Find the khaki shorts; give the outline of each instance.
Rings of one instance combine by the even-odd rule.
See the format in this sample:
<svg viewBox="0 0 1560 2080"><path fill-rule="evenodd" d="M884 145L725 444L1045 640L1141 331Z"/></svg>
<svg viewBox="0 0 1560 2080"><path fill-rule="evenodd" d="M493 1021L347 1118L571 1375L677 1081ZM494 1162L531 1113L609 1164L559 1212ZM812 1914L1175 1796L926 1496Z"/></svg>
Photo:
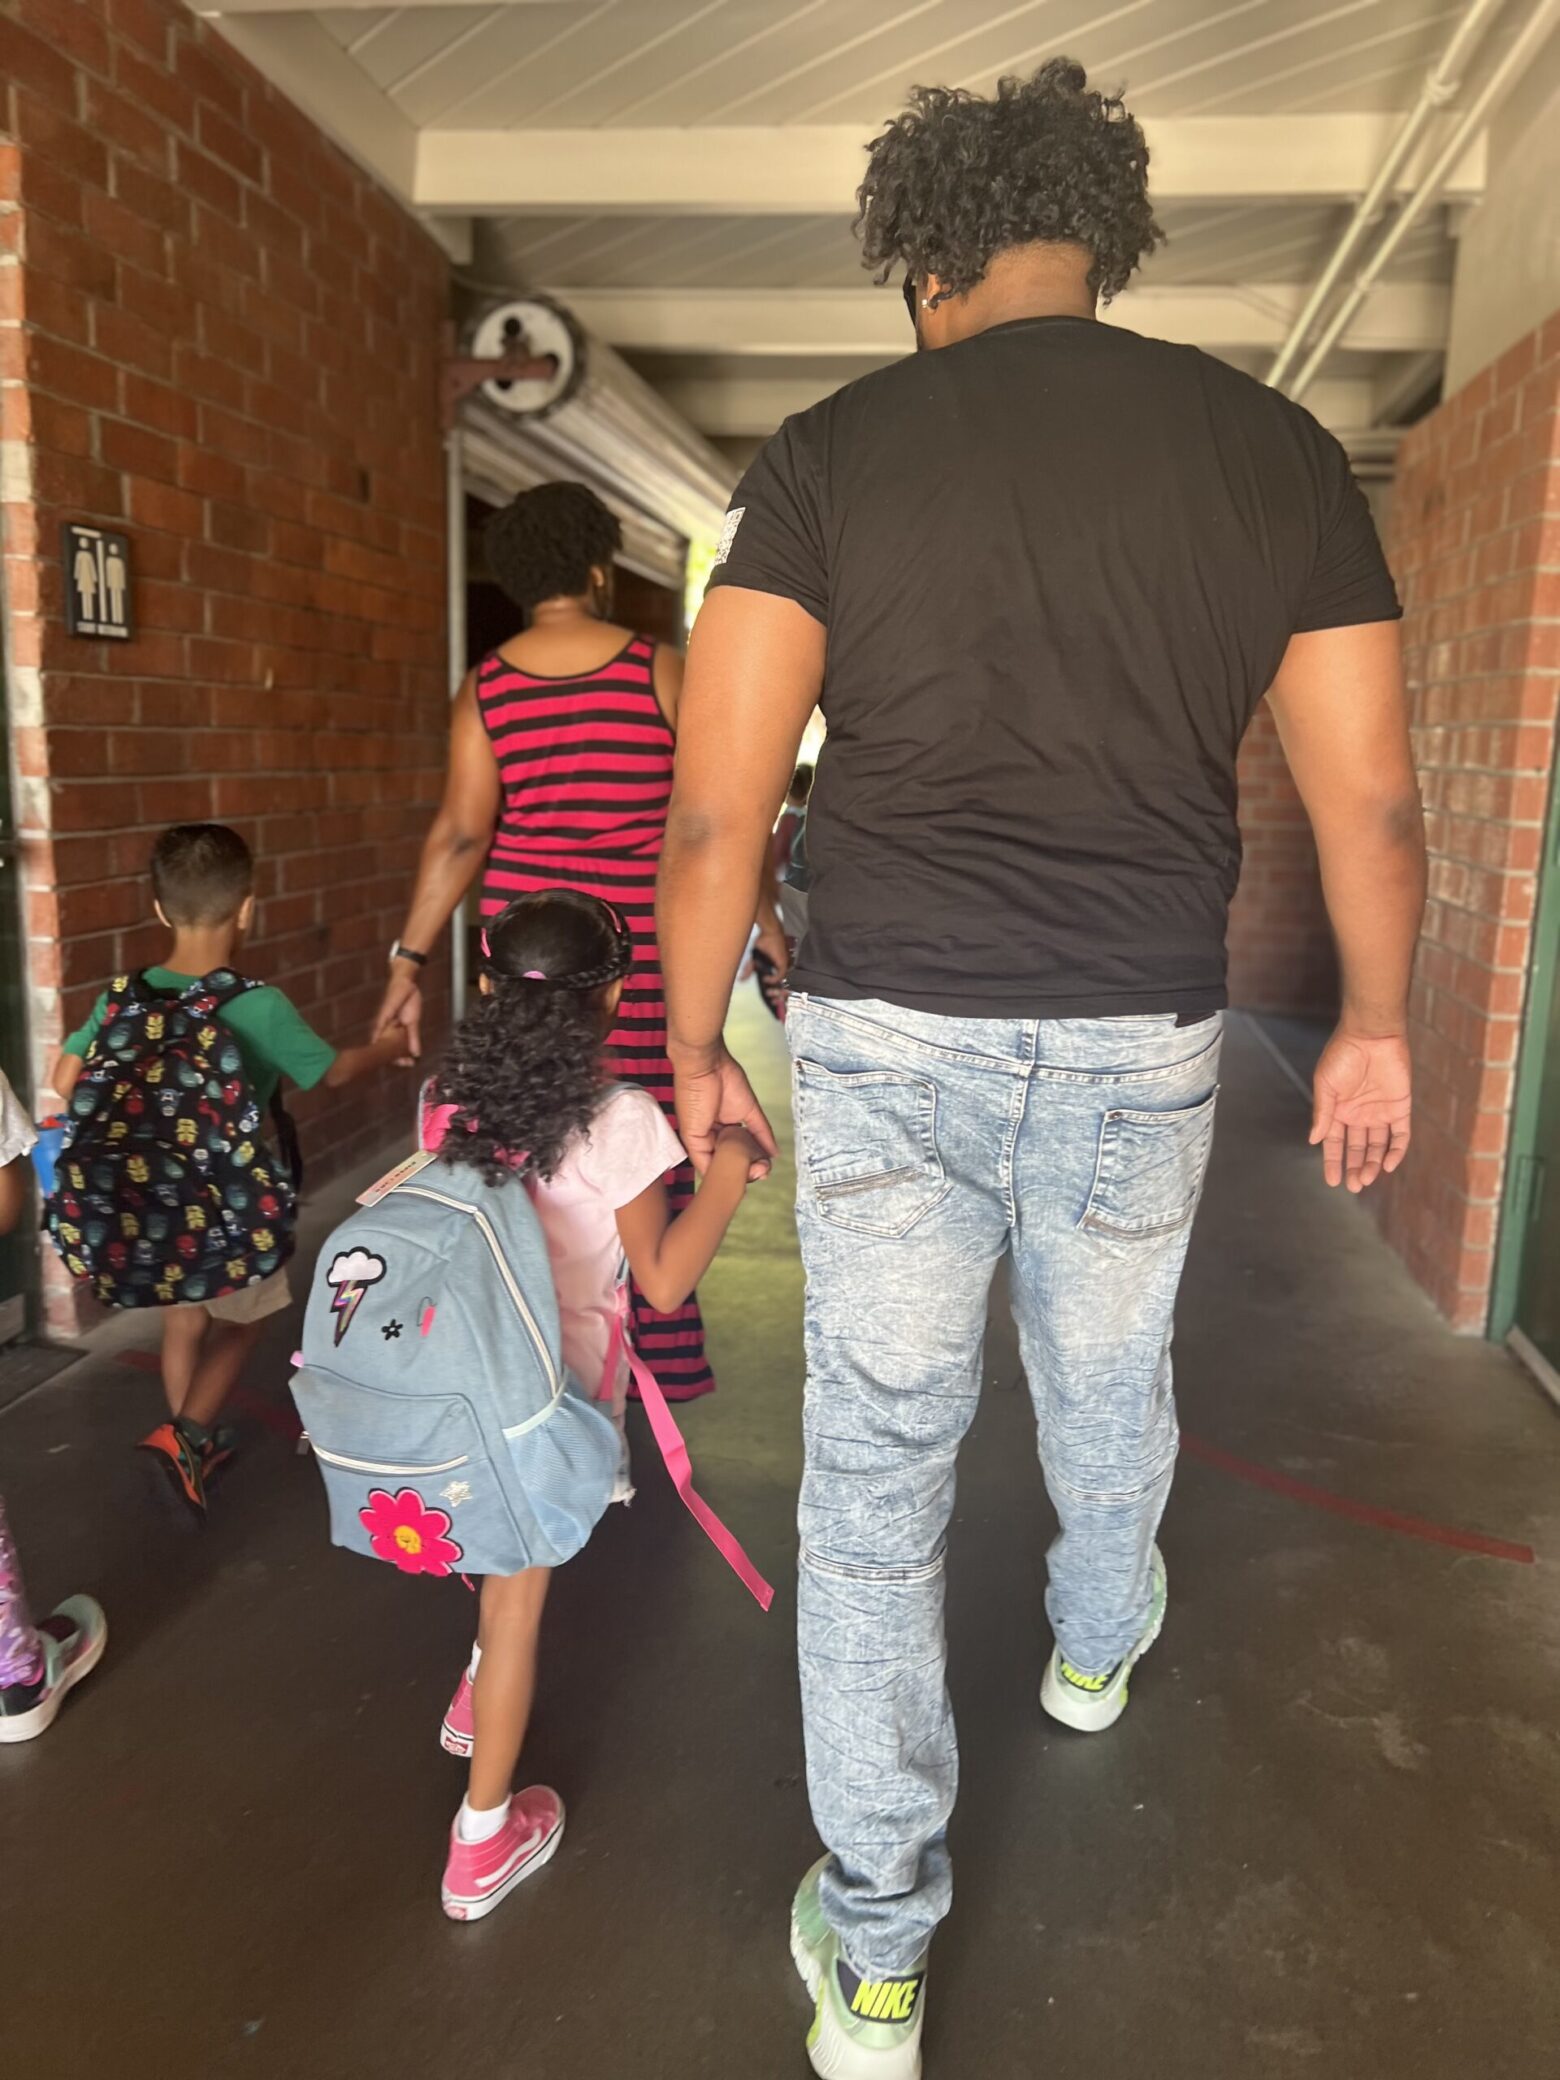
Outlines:
<svg viewBox="0 0 1560 2080"><path fill-rule="evenodd" d="M212 1319L238 1325L247 1325L264 1320L291 1305L292 1296L287 1271L283 1268L260 1282L243 1287L229 1294L209 1301L184 1304L203 1306Z"/></svg>

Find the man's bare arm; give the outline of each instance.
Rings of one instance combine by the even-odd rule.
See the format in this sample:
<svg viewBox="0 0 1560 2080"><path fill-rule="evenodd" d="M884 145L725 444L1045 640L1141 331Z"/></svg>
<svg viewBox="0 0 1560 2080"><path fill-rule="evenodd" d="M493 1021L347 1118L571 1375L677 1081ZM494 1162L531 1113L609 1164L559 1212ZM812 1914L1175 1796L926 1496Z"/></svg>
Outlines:
<svg viewBox="0 0 1560 2080"><path fill-rule="evenodd" d="M660 870L657 919L667 998L669 1049L677 1081L680 1130L697 1168L706 1168L720 1124L745 1125L772 1154L774 1137L740 1069L725 1053L722 1036L732 982L758 906L771 836L802 736L822 689L825 629L793 601L732 585L715 590L702 609L691 640L679 712L676 776Z"/></svg>
<svg viewBox="0 0 1560 2080"><path fill-rule="evenodd" d="M1407 1042L1408 994L1425 899L1426 865L1422 810L1409 737L1398 624L1382 622L1297 635L1291 640L1269 697L1290 767L1316 836L1326 905L1341 959L1342 1009L1338 1028L1317 1069L1312 1140L1322 1144L1327 1181L1359 1191L1402 1162L1411 1132L1411 1071Z"/></svg>

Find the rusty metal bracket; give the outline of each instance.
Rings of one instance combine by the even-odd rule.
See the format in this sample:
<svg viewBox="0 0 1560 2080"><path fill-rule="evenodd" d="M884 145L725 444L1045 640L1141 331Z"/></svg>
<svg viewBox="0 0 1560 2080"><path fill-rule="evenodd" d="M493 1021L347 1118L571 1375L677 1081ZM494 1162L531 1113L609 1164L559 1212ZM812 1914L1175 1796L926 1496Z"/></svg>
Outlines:
<svg viewBox="0 0 1560 2080"><path fill-rule="evenodd" d="M464 398L489 381L542 381L555 376L559 366L558 357L551 355L538 357L527 355L523 350L495 358L460 357L455 351L455 330L452 325L445 328L445 350L441 365L441 396L443 423L446 432L454 427L457 408Z"/></svg>

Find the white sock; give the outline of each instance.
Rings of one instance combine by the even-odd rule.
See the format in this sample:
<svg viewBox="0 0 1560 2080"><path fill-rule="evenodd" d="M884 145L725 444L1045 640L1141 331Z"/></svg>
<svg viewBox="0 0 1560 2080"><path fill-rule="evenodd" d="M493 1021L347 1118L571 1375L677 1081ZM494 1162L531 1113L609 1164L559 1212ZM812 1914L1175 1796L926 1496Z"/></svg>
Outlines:
<svg viewBox="0 0 1560 2080"><path fill-rule="evenodd" d="M468 1799L463 1799L457 1819L457 1831L460 1839L467 1844L477 1844L490 1839L499 1832L508 1816L509 1804L507 1800L497 1808L487 1811L473 1809Z"/></svg>
<svg viewBox="0 0 1560 2080"><path fill-rule="evenodd" d="M477 1676L482 1654L480 1644L474 1643L467 1669L468 1679L474 1682Z"/></svg>

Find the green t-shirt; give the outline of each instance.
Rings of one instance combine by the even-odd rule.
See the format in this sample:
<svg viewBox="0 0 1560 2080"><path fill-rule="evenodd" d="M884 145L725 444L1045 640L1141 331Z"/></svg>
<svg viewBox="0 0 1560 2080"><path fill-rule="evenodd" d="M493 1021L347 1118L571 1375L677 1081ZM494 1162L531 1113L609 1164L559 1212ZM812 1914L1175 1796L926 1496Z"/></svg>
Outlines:
<svg viewBox="0 0 1560 2080"><path fill-rule="evenodd" d="M220 1014L237 1043L251 1089L262 1113L268 1108L281 1077L286 1076L303 1091L313 1088L327 1074L338 1052L312 1029L281 990L265 985L236 996ZM63 1052L84 1058L103 1024L107 995L100 995L87 1022L66 1040ZM151 988L179 994L202 978L181 974L161 966L145 970Z"/></svg>

